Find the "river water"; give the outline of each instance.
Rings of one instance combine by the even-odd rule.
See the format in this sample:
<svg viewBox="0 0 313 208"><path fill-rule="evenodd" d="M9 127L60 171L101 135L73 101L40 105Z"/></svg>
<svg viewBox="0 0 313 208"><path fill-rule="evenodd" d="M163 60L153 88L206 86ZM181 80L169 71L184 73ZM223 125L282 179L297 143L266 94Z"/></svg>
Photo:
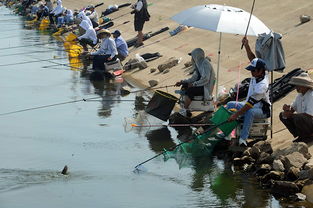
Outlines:
<svg viewBox="0 0 313 208"><path fill-rule="evenodd" d="M179 143L176 131L171 128L125 130L122 124L136 116L141 108L132 101L120 101L136 99L134 93L124 97L118 96L120 87L128 84L119 82L91 83L88 79L81 76L80 72L58 64L69 64L61 43L56 41L52 36L33 30L25 29L21 18L12 14L7 8L0 7L0 74L0 129L0 208L75 207L145 208L150 207L192 208L217 207L281 207L280 203L269 194L258 186L257 182L245 175L234 174L225 162L215 157L198 159L190 167L180 168L174 159L164 162L161 156L145 164L144 170L138 174L133 172L134 166L158 153L164 148L168 148ZM69 169L69 175L63 175L59 173L66 164ZM80 100L100 96L92 101L78 101ZM33 109L33 108L49 105L45 108ZM74 100L78 102L67 103ZM60 105L52 104L64 103ZM29 110L17 112L25 109ZM3 113L15 112L11 114Z"/></svg>

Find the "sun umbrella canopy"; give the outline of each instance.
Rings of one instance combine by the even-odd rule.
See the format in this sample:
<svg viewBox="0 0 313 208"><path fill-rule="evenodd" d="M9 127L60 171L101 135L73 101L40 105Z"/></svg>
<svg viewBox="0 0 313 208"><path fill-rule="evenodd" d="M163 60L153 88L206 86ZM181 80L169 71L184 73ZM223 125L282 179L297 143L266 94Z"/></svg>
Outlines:
<svg viewBox="0 0 313 208"><path fill-rule="evenodd" d="M183 25L185 25L203 29L218 32L245 35L247 25L249 20L250 14L242 9L228 6L213 4L203 5L193 7L189 9L183 11L172 17L173 20ZM247 35L256 36L263 33L269 33L270 29L262 22L256 17L252 15L247 33Z"/></svg>

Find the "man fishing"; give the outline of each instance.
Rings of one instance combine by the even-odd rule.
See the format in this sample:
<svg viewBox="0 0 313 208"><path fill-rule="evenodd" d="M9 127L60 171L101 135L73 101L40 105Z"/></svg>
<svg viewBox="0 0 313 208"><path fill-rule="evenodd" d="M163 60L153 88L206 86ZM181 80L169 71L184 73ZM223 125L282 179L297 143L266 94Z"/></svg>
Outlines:
<svg viewBox="0 0 313 208"><path fill-rule="evenodd" d="M291 105L283 104L283 112L280 113L279 118L287 128L292 135L296 138L293 142L309 142L313 141L313 81L307 73L303 73L298 76L294 77L290 80L289 84L294 85L298 93L297 97L295 99Z"/></svg>
<svg viewBox="0 0 313 208"><path fill-rule="evenodd" d="M102 30L99 30L97 35L100 41L101 39L102 41L100 48L97 51L90 54L92 57L93 55L93 69L96 70L101 70L105 71L105 68L104 63L107 62L116 60L118 52L117 53L116 45L114 41L111 37L111 35L110 31L105 29L100 29Z"/></svg>
<svg viewBox="0 0 313 208"><path fill-rule="evenodd" d="M210 62L205 56L204 50L200 48L196 48L190 53L192 64L193 62L194 71L192 75L189 79L182 80L176 83L175 86L182 86L182 90L186 92L185 93L184 108L179 112L185 116L191 116L190 113L189 107L194 96L204 96L204 100L209 100L211 97L216 79L214 70Z"/></svg>
<svg viewBox="0 0 313 208"><path fill-rule="evenodd" d="M128 55L129 51L128 53L128 47L126 42L122 36L121 37L121 32L118 30L116 30L112 33L116 44L116 48L117 48L118 53L117 57L121 60L120 61L126 60L125 59Z"/></svg>
<svg viewBox="0 0 313 208"><path fill-rule="evenodd" d="M240 131L239 145L243 145L247 146L246 141L249 135L250 129L255 118L256 119L260 119L269 118L271 113L270 111L269 88L269 83L268 76L266 72L266 64L262 59L258 58L254 58L250 63L250 64L246 69L251 72L252 77L250 82L247 96L245 102L241 102L233 101L228 102L226 108L229 109L234 109L238 110L234 114L230 116L229 121L236 121L239 117L243 117L243 126L241 132ZM222 133L217 136L224 137L225 139L229 138Z"/></svg>

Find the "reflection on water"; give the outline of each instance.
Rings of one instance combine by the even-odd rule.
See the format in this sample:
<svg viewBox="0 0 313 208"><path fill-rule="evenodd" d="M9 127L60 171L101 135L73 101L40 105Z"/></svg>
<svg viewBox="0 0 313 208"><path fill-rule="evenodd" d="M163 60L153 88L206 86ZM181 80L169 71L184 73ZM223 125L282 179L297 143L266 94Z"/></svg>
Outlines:
<svg viewBox="0 0 313 208"><path fill-rule="evenodd" d="M171 137L171 133L167 127L164 127L162 128L148 131L145 136L146 136L148 141L149 141L150 149L157 153L159 153L165 149L167 149L167 150L175 146L176 145L172 138Z"/></svg>

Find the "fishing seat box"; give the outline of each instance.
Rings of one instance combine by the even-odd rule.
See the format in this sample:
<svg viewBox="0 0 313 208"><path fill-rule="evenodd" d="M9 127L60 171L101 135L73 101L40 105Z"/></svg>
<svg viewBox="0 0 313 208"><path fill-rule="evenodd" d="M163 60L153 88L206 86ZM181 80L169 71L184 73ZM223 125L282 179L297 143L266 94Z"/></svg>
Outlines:
<svg viewBox="0 0 313 208"><path fill-rule="evenodd" d="M214 111L213 98L211 98L208 100L204 100L204 97L202 96L195 96L192 100L191 105L190 103L189 109L192 111Z"/></svg>
<svg viewBox="0 0 313 208"><path fill-rule="evenodd" d="M267 131L270 130L270 123L268 118L264 118L266 119L254 119L254 121L250 129L249 136L249 138L255 139L264 140L267 138ZM239 138L240 136L240 132L242 128L243 124L243 119L241 119L239 124L236 128L236 138Z"/></svg>
<svg viewBox="0 0 313 208"><path fill-rule="evenodd" d="M111 70L115 71L113 70L123 69L123 67L120 60L118 58L114 61L106 62L104 63L106 70Z"/></svg>

